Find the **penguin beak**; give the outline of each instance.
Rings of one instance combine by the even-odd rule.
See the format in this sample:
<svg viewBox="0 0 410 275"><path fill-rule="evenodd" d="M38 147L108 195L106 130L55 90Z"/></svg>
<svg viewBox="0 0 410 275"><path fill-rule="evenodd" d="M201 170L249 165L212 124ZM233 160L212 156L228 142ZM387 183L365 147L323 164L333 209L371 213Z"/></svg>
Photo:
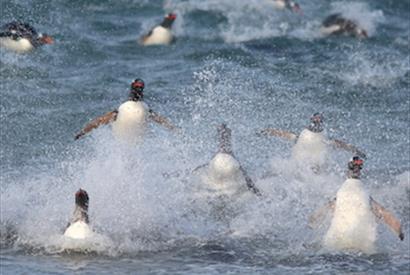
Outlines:
<svg viewBox="0 0 410 275"><path fill-rule="evenodd" d="M54 39L50 36L44 34L40 39L40 41L44 44L52 44L54 43Z"/></svg>
<svg viewBox="0 0 410 275"><path fill-rule="evenodd" d="M174 20L176 19L176 14L172 13L170 13L169 15L168 13L167 19Z"/></svg>

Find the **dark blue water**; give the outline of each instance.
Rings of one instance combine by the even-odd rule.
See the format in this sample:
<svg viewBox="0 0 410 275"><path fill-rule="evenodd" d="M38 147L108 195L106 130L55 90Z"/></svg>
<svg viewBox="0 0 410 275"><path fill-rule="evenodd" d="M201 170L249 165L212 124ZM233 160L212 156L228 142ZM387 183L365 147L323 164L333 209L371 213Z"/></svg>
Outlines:
<svg viewBox="0 0 410 275"><path fill-rule="evenodd" d="M227 273L250 274L338 273L408 274L410 270L410 132L410 66L409 61L410 1L351 1L299 0L304 12L302 16L274 9L270 0L232 1L0 1L1 24L17 19L26 21L55 38L55 44L45 46L29 54L19 55L0 49L0 93L1 189L0 257L2 274L86 273L90 274L121 273L213 274ZM381 223L378 228L377 254L369 255L352 252L328 252L321 249L321 240L329 223L316 230L309 229L306 222L313 210L334 195L344 180L344 169L351 155L342 151L333 150L327 173L300 175L289 162L291 143L275 138L261 138L254 134L267 126L301 132L311 114L318 111L324 113L328 137L346 140L367 152L368 157L363 174L363 181L369 193L401 219L406 239L402 243ZM235 154L263 193L263 198L238 201L226 206L232 215L223 219L215 215L212 206L214 202L197 199L195 186L198 180L189 172L209 160L217 150L216 125L225 121L232 129ZM122 148L112 138L109 127L103 127L82 140L74 141L74 134L91 119L114 109L126 98L130 82L138 76L146 82L145 100L150 107L183 129L181 134L174 134L151 123L145 142L135 148ZM90 217L93 228L102 237L82 246L81 253L67 248L61 235L73 209L73 195L80 186L90 193ZM368 30L371 38L363 40L347 37L322 37L318 30L326 15L339 11L355 20ZM136 40L161 20L164 14L172 11L178 16L173 29L177 39L171 46L141 47Z"/></svg>

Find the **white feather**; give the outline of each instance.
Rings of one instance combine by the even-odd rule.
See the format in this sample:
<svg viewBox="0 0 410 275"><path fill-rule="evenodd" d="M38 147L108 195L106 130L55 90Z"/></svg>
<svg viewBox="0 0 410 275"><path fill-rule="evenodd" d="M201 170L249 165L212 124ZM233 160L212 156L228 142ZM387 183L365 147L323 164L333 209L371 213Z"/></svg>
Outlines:
<svg viewBox="0 0 410 275"><path fill-rule="evenodd" d="M71 224L66 230L64 234L65 237L67 237L75 239L84 239L88 238L93 235L93 231L90 228L88 224L83 221L78 221L76 222Z"/></svg>
<svg viewBox="0 0 410 275"><path fill-rule="evenodd" d="M151 34L142 41L143 45L167 45L171 43L173 38L173 36L171 30L167 28L165 28L161 26L158 26L153 29Z"/></svg>
<svg viewBox="0 0 410 275"><path fill-rule="evenodd" d="M336 24L334 25L332 25L328 27L321 27L321 29L320 30L323 35L329 35L340 30L341 28L341 26Z"/></svg>
<svg viewBox="0 0 410 275"><path fill-rule="evenodd" d="M274 3L275 7L278 9L284 9L286 6L286 2L283 0L275 0Z"/></svg>
<svg viewBox="0 0 410 275"><path fill-rule="evenodd" d="M135 143L141 140L145 132L148 109L148 106L143 102L127 101L121 105L118 109L118 113L116 119L112 125L113 132L115 137L122 141L130 143Z"/></svg>
<svg viewBox="0 0 410 275"><path fill-rule="evenodd" d="M0 47L3 47L9 50L16 51L14 52L21 53L25 53L30 51L34 48L32 44L29 40L25 38L21 38L16 40L14 40L8 37L4 37L0 38Z"/></svg>
<svg viewBox="0 0 410 275"><path fill-rule="evenodd" d="M299 136L297 142L292 149L292 159L300 163L305 163L311 166L321 166L325 163L327 154L327 150L326 139L323 132L316 133L311 131L307 129L304 129Z"/></svg>
<svg viewBox="0 0 410 275"><path fill-rule="evenodd" d="M335 209L333 218L327 234L325 235L324 242L325 247L332 250L357 250L366 253L371 253L375 251L376 231L377 224L375 217L371 211L370 198L365 190L361 181L357 179L347 179L337 193Z"/></svg>
<svg viewBox="0 0 410 275"><path fill-rule="evenodd" d="M209 163L207 170L203 177L203 181L206 185L208 189L218 195L224 194L225 195L232 195L241 191L245 185L244 177L240 168L240 164L232 155L224 153L218 153Z"/></svg>

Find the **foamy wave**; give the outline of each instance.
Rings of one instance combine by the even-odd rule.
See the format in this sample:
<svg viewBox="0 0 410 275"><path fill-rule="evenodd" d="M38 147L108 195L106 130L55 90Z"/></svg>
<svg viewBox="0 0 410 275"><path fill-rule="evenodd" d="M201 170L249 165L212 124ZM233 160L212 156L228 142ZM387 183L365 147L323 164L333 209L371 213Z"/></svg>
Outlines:
<svg viewBox="0 0 410 275"><path fill-rule="evenodd" d="M195 11L202 11L211 12L217 14L222 14L225 18L227 22L222 22L217 25L213 25L210 21L209 33L203 36L204 40L208 37L212 38L221 37L226 43L235 43L286 35L293 27L292 25L299 19L298 15L292 14L288 11L283 11L275 9L273 1L259 1L255 0L247 1L218 1L214 0L210 1L192 1L167 1L163 7L167 10L171 10L175 11L183 16ZM195 36L197 30L190 30L188 26L183 26L183 20L182 18L177 29L178 34L182 34L183 30L190 32Z"/></svg>
<svg viewBox="0 0 410 275"><path fill-rule="evenodd" d="M374 57L370 54L357 53L349 57L350 64L347 68L347 72L342 72L339 76L340 78L353 85L369 85L377 87L387 86L403 77L410 72L409 64L404 60L399 60L394 56L387 57L385 56L381 59L378 57Z"/></svg>
<svg viewBox="0 0 410 275"><path fill-rule="evenodd" d="M280 89L280 78L263 76L269 81L260 81L262 70L249 71L246 67L238 66L236 61L210 60L194 74L194 84L185 91L188 136L176 136L152 124L143 144L134 148L120 145L113 139L110 127L102 127L66 149L64 161L51 160L48 168L43 170L38 165L27 177L23 175L14 177L3 174L1 180L7 185L0 185L1 195L1 227L11 222L12 228L2 241L1 246L10 243L15 245L40 247L51 253L60 253L66 249L88 249L109 255L165 250L189 239L211 240L218 236L224 242L230 236L256 238L261 235L266 239L285 243L280 252L301 251L305 243L309 242L312 232L307 231L307 218L314 208L332 194L343 179L338 174L320 175L309 174L304 177L294 173L295 168L281 158L273 160L274 172L266 178L259 177L259 167L265 165L266 159L260 159L264 155L273 155L283 148L276 140L268 141L263 145L255 136L253 127L262 127L271 113L260 114L262 109L274 110L274 117L280 117L279 122L293 116L300 117L297 111L289 112L292 107L275 110L275 106L289 105L289 94L286 89ZM216 151L215 125L225 120L232 129L234 150L239 161L246 168L263 195L260 199L256 197L238 201L227 206L231 210L227 218L215 209L219 202L212 198L198 199L194 190L195 178L190 172L197 166L207 162ZM60 238L74 208L74 194L80 187L86 190L90 197L90 218L93 229L110 240L85 244L64 245ZM266 90L274 95L270 100L263 94ZM246 123L250 116L255 125Z"/></svg>
<svg viewBox="0 0 410 275"><path fill-rule="evenodd" d="M306 11L303 16L298 14L294 14L286 10L276 10L273 1L258 1L254 0L250 1L192 1L167 1L163 7L169 11L175 11L181 15L177 21L176 31L178 35L183 35L186 31L190 35L195 36L199 34L197 31L184 24L184 16L196 11L204 11L222 15L226 18L226 22L216 24L209 22L209 32L201 34L204 39L214 39L220 36L226 43L237 43L266 38L282 36L288 36L306 40L310 40L322 37L320 30L321 21L327 16L322 14L318 15L317 11L321 4L315 3L302 3L302 9ZM382 10L371 10L367 4L362 2L337 2L331 4L331 8L327 15L334 13L341 13L347 18L356 22L366 30L370 36L375 34L377 26L385 20Z"/></svg>

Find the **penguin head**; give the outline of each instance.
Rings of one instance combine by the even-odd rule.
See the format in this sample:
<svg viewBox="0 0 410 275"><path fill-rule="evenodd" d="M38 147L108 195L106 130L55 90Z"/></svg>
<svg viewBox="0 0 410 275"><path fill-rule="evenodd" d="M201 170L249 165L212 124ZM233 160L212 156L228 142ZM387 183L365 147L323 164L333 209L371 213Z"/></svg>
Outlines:
<svg viewBox="0 0 410 275"><path fill-rule="evenodd" d="M177 17L175 13L170 13L166 15L162 23L161 24L162 27L167 28L171 28L174 21L175 21L176 17Z"/></svg>
<svg viewBox="0 0 410 275"><path fill-rule="evenodd" d="M342 24L343 29L344 29L347 34L353 35L358 38L368 38L368 36L367 31L359 26L358 23L348 19L342 19L344 20L344 24Z"/></svg>
<svg viewBox="0 0 410 275"><path fill-rule="evenodd" d="M131 84L129 96L129 99L133 101L138 101L143 99L143 92L145 85L144 81L142 79L136 78Z"/></svg>
<svg viewBox="0 0 410 275"><path fill-rule="evenodd" d="M46 44L53 44L54 41L52 37L46 34L42 33L38 33L33 26L30 25L30 24L19 21L13 21L3 26L7 31L7 32L11 34L12 39L17 40L21 38L25 38L29 40L35 46L40 46Z"/></svg>
<svg viewBox="0 0 410 275"><path fill-rule="evenodd" d="M368 38L368 36L367 31L361 28L357 27L354 32L355 32L356 37L361 38Z"/></svg>
<svg viewBox="0 0 410 275"><path fill-rule="evenodd" d="M217 129L219 141L219 152L223 153L232 154L231 141L231 129L224 123L223 123L219 125Z"/></svg>
<svg viewBox="0 0 410 275"><path fill-rule="evenodd" d="M174 13L170 13L168 14L167 14L165 18L169 20L170 20L174 21L176 18L176 14Z"/></svg>
<svg viewBox="0 0 410 275"><path fill-rule="evenodd" d="M88 209L89 199L88 195L86 191L80 188L75 194L75 202L76 206L78 206L85 210L87 210Z"/></svg>
<svg viewBox="0 0 410 275"><path fill-rule="evenodd" d="M315 113L310 119L310 123L308 127L309 130L313 132L318 133L323 131L323 120L324 122L323 115L320 113Z"/></svg>
<svg viewBox="0 0 410 275"><path fill-rule="evenodd" d="M288 9L289 9L293 12L296 13L302 13L302 11L299 4L292 1L288 1L287 5Z"/></svg>
<svg viewBox="0 0 410 275"><path fill-rule="evenodd" d="M52 44L54 43L54 39L50 36L46 34L40 34L37 39L38 41L41 45L46 44Z"/></svg>
<svg viewBox="0 0 410 275"><path fill-rule="evenodd" d="M357 179L360 178L361 173L361 169L363 168L364 161L358 156L354 156L348 163L348 177Z"/></svg>

